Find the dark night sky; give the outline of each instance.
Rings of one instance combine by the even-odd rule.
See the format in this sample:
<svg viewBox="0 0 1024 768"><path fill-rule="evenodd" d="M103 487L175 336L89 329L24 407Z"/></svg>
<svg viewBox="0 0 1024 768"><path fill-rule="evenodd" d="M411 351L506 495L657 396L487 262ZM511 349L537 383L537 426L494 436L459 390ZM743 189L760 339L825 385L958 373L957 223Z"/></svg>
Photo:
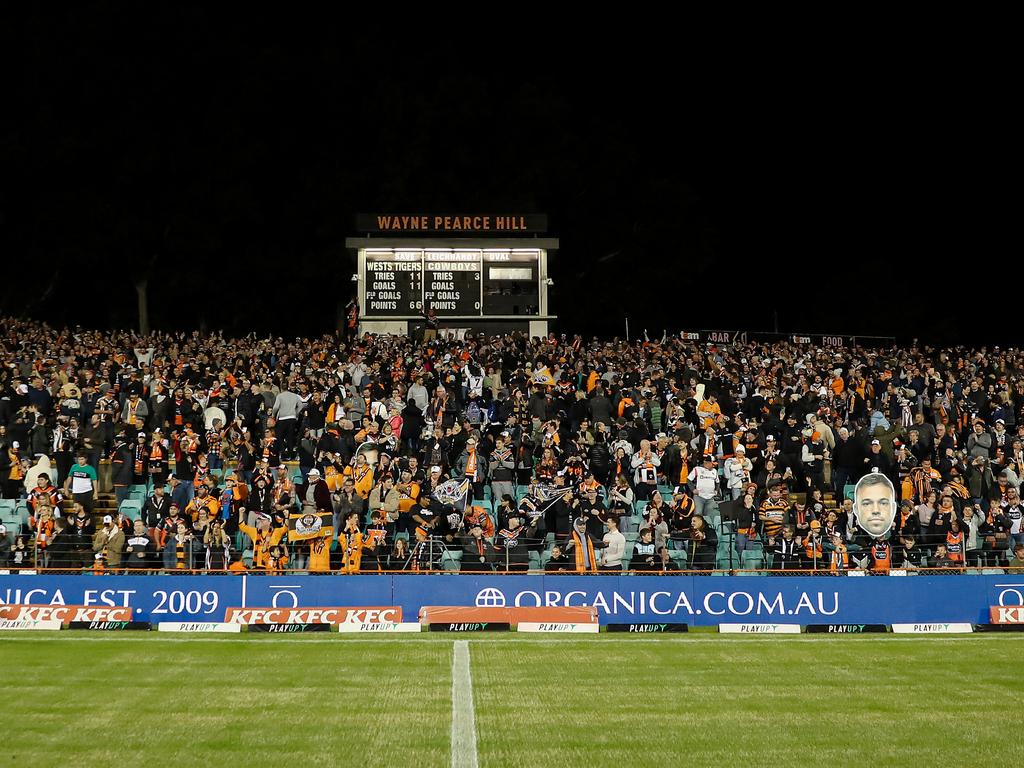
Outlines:
<svg viewBox="0 0 1024 768"><path fill-rule="evenodd" d="M150 311L154 327L274 331L287 335L328 331L351 288L343 243L357 212L545 212L563 247L552 265L552 304L562 332L619 333L627 311L634 329L712 328L769 330L776 310L782 330L891 334L945 341L1020 343L1009 307L1020 279L1019 248L1010 232L1019 197L1011 194L1019 163L1008 98L998 77L945 51L873 33L870 41L744 39L719 27L719 40L684 24L659 32L657 20L609 21L604 29L564 25L526 13L518 24L457 31L426 20L369 24L346 18L215 17L209 10L86 3L65 11L35 10L12 22L20 68L12 118L0 125L0 232L4 254L33 278L0 284L0 311L92 326L135 326L134 276L151 268Z"/></svg>

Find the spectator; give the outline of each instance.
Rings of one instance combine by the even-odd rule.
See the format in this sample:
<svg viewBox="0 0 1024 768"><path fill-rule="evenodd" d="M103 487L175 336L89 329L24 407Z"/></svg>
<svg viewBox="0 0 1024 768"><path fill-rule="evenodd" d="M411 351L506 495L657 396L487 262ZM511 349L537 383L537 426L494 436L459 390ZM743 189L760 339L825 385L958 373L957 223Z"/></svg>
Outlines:
<svg viewBox="0 0 1024 768"><path fill-rule="evenodd" d="M519 517L514 514L509 518L507 527L501 529L494 537L494 548L496 552L496 564L499 570L514 572L527 572L529 565L529 549L536 539L536 529L533 525L523 526Z"/></svg>
<svg viewBox="0 0 1024 768"><path fill-rule="evenodd" d="M959 572L962 570L960 562L951 557L945 544L939 544L932 559L932 567L937 570L932 573L945 574Z"/></svg>
<svg viewBox="0 0 1024 768"><path fill-rule="evenodd" d="M11 562L11 550L12 544L8 532L7 526L0 523L0 569L5 569L9 567Z"/></svg>
<svg viewBox="0 0 1024 768"><path fill-rule="evenodd" d="M109 570L118 571L121 566L122 556L125 546L125 537L121 528L115 524L111 515L105 515L102 520L102 527L93 535L92 548L94 553L102 555L102 561Z"/></svg>
<svg viewBox="0 0 1024 768"><path fill-rule="evenodd" d="M73 498L76 505L81 505L85 511L91 514L94 502L94 496L97 479L96 470L88 464L88 458L84 452L79 452L76 465L72 467L65 482L65 493Z"/></svg>
<svg viewBox="0 0 1024 768"><path fill-rule="evenodd" d="M697 571L711 571L716 567L717 536L712 528L707 525L703 516L697 514L692 519L688 535L689 541L687 551L690 568Z"/></svg>
<svg viewBox="0 0 1024 768"><path fill-rule="evenodd" d="M661 554L662 550L656 547L652 531L647 527L642 527L639 532L639 539L635 542L628 569L633 572L642 573L661 571L664 566Z"/></svg>
<svg viewBox="0 0 1024 768"><path fill-rule="evenodd" d="M179 520L164 539L163 554L163 568L168 571L192 569L194 562L194 552L195 540L184 520Z"/></svg>
<svg viewBox="0 0 1024 768"><path fill-rule="evenodd" d="M648 500L657 490L657 474L661 461L660 457L652 450L649 440L641 440L639 450L631 456L630 465L633 471L634 492L638 500Z"/></svg>
<svg viewBox="0 0 1024 768"><path fill-rule="evenodd" d="M156 547L152 532L147 529L143 520L138 519L134 521L132 534L127 538L124 557L124 564L129 571L136 570L147 571L155 567Z"/></svg>
<svg viewBox="0 0 1024 768"><path fill-rule="evenodd" d="M560 546L557 543L552 547L550 556L545 564L544 569L546 573L572 573L576 571L575 563L567 556Z"/></svg>
<svg viewBox="0 0 1024 768"><path fill-rule="evenodd" d="M735 447L735 455L725 461L724 472L727 487L733 500L741 499L745 487L750 481L753 468L753 464L746 456L746 449L742 444Z"/></svg>
<svg viewBox="0 0 1024 768"><path fill-rule="evenodd" d="M469 524L468 533L462 540L462 555L460 563L460 570L464 572L490 572L493 568L493 564L497 558L494 547L486 539L481 525L477 522Z"/></svg>
<svg viewBox="0 0 1024 768"><path fill-rule="evenodd" d="M252 560L254 568L268 570L273 567L270 557L270 549L277 546L281 541L287 532L287 527L276 527L272 529L270 516L262 514L257 517L253 527L244 522L245 508L240 506L238 528L252 541L253 555Z"/></svg>
<svg viewBox="0 0 1024 768"><path fill-rule="evenodd" d="M95 527L92 517L80 503L75 503L73 509L74 513L69 522L70 548L68 567L84 569L90 568L94 561L94 553L92 547L93 538L95 531Z"/></svg>
<svg viewBox="0 0 1024 768"><path fill-rule="evenodd" d="M1008 564L1008 573L1024 573L1024 544L1017 544L1014 548L1013 553L1013 557Z"/></svg>
<svg viewBox="0 0 1024 768"><path fill-rule="evenodd" d="M333 526L335 530L340 531L349 514L355 512L361 520L365 509L365 502L355 491L353 479L347 476L343 481L341 491L333 497ZM399 515L398 530L406 530L402 526L401 515Z"/></svg>
<svg viewBox="0 0 1024 768"><path fill-rule="evenodd" d="M795 531L792 525L785 525L782 530L782 535L774 540L770 550L773 556L773 569L782 571L799 570L802 566L800 548L800 542L795 536Z"/></svg>
<svg viewBox="0 0 1024 768"><path fill-rule="evenodd" d="M608 529L603 538L604 546L602 550L600 570L608 572L622 572L622 560L625 555L625 538L618 528L618 524L616 518L609 518L605 523Z"/></svg>
<svg viewBox="0 0 1024 768"><path fill-rule="evenodd" d="M697 515L704 516L716 512L718 508L716 502L719 486L719 476L717 471L714 467L714 460L712 456L705 454L702 458L702 465L691 470L688 477L690 483L695 489L694 501Z"/></svg>

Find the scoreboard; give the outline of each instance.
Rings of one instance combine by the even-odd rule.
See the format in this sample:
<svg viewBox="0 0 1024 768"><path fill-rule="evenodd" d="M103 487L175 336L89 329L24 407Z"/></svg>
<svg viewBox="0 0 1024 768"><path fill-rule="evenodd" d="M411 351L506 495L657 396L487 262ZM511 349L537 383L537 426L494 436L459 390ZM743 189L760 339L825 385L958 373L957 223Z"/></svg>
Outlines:
<svg viewBox="0 0 1024 768"><path fill-rule="evenodd" d="M420 252L397 252L367 254L365 272L364 311L373 315L398 317L419 313L423 307L423 270Z"/></svg>
<svg viewBox="0 0 1024 768"><path fill-rule="evenodd" d="M546 295L546 251L542 248L469 248L411 247L360 248L360 305L362 318L416 320L432 308L439 317L460 318L464 319L498 317L527 319L541 314L542 296Z"/></svg>
<svg viewBox="0 0 1024 768"><path fill-rule="evenodd" d="M423 306L427 311L432 308L439 314L462 316L481 314L482 289L480 252L427 252L425 252Z"/></svg>

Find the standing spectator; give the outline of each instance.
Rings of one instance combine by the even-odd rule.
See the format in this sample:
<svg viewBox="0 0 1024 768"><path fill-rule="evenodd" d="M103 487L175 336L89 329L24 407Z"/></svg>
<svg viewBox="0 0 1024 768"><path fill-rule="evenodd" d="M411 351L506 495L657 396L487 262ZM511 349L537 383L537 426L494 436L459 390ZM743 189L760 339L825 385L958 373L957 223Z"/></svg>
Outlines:
<svg viewBox="0 0 1024 768"><path fill-rule="evenodd" d="M95 527L92 518L80 503L74 503L74 514L70 519L69 525L70 545L70 557L69 567L83 569L90 568L94 561L94 554L92 546Z"/></svg>
<svg viewBox="0 0 1024 768"><path fill-rule="evenodd" d="M704 517L698 514L693 516L688 534L689 541L687 551L690 569L697 571L711 571L716 567L717 544L717 536L712 528L707 525Z"/></svg>
<svg viewBox="0 0 1024 768"><path fill-rule="evenodd" d="M232 546L231 538L224 529L224 525L222 519L215 519L205 530L203 536L203 542L205 553L205 568L209 571L226 571L231 563Z"/></svg>
<svg viewBox="0 0 1024 768"><path fill-rule="evenodd" d="M65 482L65 493L73 497L75 503L82 506L84 510L91 514L93 508L95 488L97 480L96 470L89 464L87 455L83 452L79 452L77 458L77 464L72 467Z"/></svg>
<svg viewBox="0 0 1024 768"><path fill-rule="evenodd" d="M696 509L696 515L703 516L714 513L718 509L716 499L720 483L718 473L714 466L714 458L710 455L705 453L702 457L702 465L694 468L689 474L688 479L691 486L695 488L694 500Z"/></svg>
<svg viewBox="0 0 1024 768"><path fill-rule="evenodd" d="M480 456L477 447L477 441L474 437L470 437L466 441L464 450L455 465L456 476L464 477L472 483L473 499L483 498L483 487L487 466L486 458Z"/></svg>
<svg viewBox="0 0 1024 768"><path fill-rule="evenodd" d="M126 440L123 432L119 432L115 440L110 459L111 463L111 480L118 507L127 498L133 478L132 451Z"/></svg>
<svg viewBox="0 0 1024 768"><path fill-rule="evenodd" d="M495 447L488 459L489 473L491 480L492 498L499 499L506 495L515 496L515 458L511 449L507 447L504 437L500 436L495 440Z"/></svg>
<svg viewBox="0 0 1024 768"><path fill-rule="evenodd" d="M125 545L125 537L121 528L115 524L111 515L105 515L102 520L103 526L93 535L92 548L93 552L102 555L102 562L111 570L119 570L121 566L122 555Z"/></svg>
<svg viewBox="0 0 1024 768"><path fill-rule="evenodd" d="M979 419L974 423L972 432L968 438L967 445L968 453L973 459L982 458L987 459L991 457L991 451L993 443L992 435L986 431L984 421Z"/></svg>
<svg viewBox="0 0 1024 768"><path fill-rule="evenodd" d="M271 528L271 518L267 515L259 515L255 521L255 526L251 526L245 523L245 508L240 506L238 528L251 540L253 548L253 568L264 569L270 567L270 549L278 545L288 530L287 526Z"/></svg>
<svg viewBox="0 0 1024 768"><path fill-rule="evenodd" d="M625 554L625 538L618 528L618 520L612 516L605 521L608 531L603 538L604 545L601 556L601 571L612 572L622 572L622 561Z"/></svg>
<svg viewBox="0 0 1024 768"><path fill-rule="evenodd" d="M166 571L183 570L188 570L192 568L194 554L193 549L195 541L184 520L179 520L165 540L163 551L163 566Z"/></svg>
<svg viewBox="0 0 1024 768"><path fill-rule="evenodd" d="M299 396L289 390L286 384L273 402L272 415L275 421L275 433L281 443L281 458L287 461L292 459L294 455L297 420L303 404Z"/></svg>
<svg viewBox="0 0 1024 768"><path fill-rule="evenodd" d="M753 468L752 462L746 456L746 449L741 443L734 448L735 455L726 460L724 466L724 474L727 487L733 500L741 499L745 487L750 482Z"/></svg>

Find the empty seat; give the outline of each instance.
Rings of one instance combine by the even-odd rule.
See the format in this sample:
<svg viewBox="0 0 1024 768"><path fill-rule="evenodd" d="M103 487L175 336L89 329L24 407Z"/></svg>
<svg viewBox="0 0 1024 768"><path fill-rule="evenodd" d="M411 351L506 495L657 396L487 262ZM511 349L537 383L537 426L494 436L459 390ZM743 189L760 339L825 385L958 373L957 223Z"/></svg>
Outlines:
<svg viewBox="0 0 1024 768"><path fill-rule="evenodd" d="M141 516L142 505L139 501L131 499L125 499L119 507L119 512L132 520L139 519Z"/></svg>

